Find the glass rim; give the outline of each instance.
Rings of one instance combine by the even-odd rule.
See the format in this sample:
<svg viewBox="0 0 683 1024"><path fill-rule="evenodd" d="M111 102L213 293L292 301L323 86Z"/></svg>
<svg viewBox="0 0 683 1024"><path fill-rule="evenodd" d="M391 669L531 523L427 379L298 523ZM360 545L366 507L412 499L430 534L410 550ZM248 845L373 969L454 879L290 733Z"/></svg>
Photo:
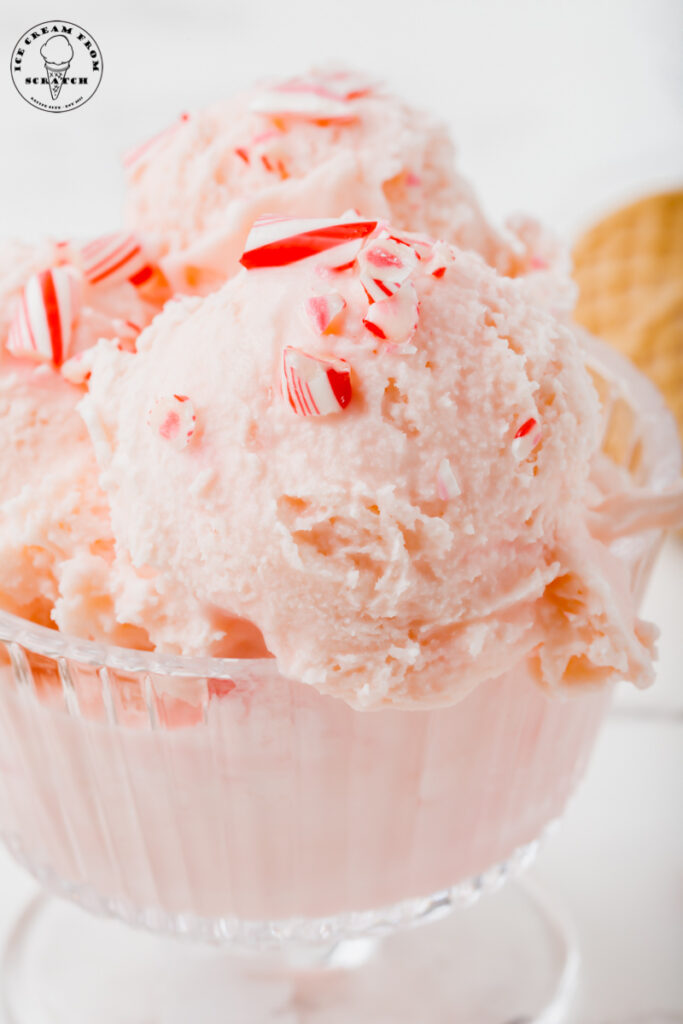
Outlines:
<svg viewBox="0 0 683 1024"><path fill-rule="evenodd" d="M32 653L52 658L64 658L86 665L108 668L123 672L182 677L231 679L253 673L260 678L282 678L275 658L234 658L207 656L190 656L118 646L102 641L89 640L42 625L0 609L0 642L10 645L16 643ZM653 383L620 353L582 329L577 329L577 335L588 357L587 366L606 371L609 380L619 384L624 395L629 397L646 431L645 447L648 463L652 466L648 485L653 491L662 490L676 480L681 472L681 452L676 424L661 395ZM652 536L660 531L647 531L630 538L644 548L652 543Z"/></svg>

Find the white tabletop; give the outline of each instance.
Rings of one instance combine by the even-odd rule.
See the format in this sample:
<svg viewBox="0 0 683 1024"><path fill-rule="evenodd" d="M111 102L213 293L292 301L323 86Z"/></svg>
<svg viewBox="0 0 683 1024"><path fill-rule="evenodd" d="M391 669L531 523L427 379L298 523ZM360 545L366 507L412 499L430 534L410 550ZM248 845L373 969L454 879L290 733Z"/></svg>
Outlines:
<svg viewBox="0 0 683 1024"><path fill-rule="evenodd" d="M56 118L29 108L14 91L5 63L19 34L45 15L44 3L29 0L0 7L0 106L10 142L0 166L3 235L91 234L115 225L121 188L118 157L127 146L190 107L217 97L264 73L294 71L330 58L369 69L415 102L434 109L451 123L465 170L475 178L488 208L496 215L526 207L569 235L598 212L638 194L683 182L683 4L678 0L574 0L571 4L526 0L421 0L415 7L385 0L347 0L327 6L315 0L226 2L123 0L108 6L73 0L65 13L95 35L104 55L104 78L98 94L82 109ZM587 776L561 830L542 854L535 872L562 899L577 925L583 953L582 1024L668 1024L683 1020L683 906L681 885L683 858L683 703L680 608L683 601L683 540L671 538L662 555L646 601L645 614L662 627L659 679L649 693L624 690L601 738ZM16 913L35 890L32 883L0 851L0 942Z"/></svg>

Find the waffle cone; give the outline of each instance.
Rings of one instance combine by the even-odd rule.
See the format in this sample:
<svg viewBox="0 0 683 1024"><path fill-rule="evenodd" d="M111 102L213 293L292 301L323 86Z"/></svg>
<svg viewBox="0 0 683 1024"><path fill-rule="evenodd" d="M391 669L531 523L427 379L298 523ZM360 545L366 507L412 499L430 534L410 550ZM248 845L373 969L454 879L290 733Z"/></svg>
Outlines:
<svg viewBox="0 0 683 1024"><path fill-rule="evenodd" d="M59 96L65 77L70 65L69 63L58 65L45 61L45 67L48 79L48 83L52 99L56 100Z"/></svg>
<svg viewBox="0 0 683 1024"><path fill-rule="evenodd" d="M680 436L683 441L683 190L649 197L617 211L590 229L579 241L574 251L575 278L580 291L575 319L593 333L607 340L633 360L659 387L677 418Z"/></svg>

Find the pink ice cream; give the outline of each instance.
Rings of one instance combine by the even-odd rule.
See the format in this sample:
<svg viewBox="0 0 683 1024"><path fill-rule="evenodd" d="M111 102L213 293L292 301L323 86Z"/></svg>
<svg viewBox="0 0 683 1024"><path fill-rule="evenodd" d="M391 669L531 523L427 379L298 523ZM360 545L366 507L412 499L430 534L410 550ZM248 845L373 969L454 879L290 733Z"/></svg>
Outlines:
<svg viewBox="0 0 683 1024"><path fill-rule="evenodd" d="M155 646L184 653L230 651L233 623L250 623L286 674L361 707L452 704L480 682L528 659L539 681L549 689L627 678L641 686L651 681L651 632L636 618L626 567L589 531L587 507L597 498L590 476L602 432L598 399L573 332L546 311L530 304L523 284L499 275L478 256L349 216L337 222L264 220L250 234L241 272L213 296L173 301L141 336L134 356L102 342L97 348L89 391L80 407L93 439L117 539L120 580L116 613L147 630Z"/></svg>
<svg viewBox="0 0 683 1024"><path fill-rule="evenodd" d="M145 643L145 634L116 621L112 609L110 576L114 544L106 499L99 487L92 443L76 408L83 394L89 353L98 338L116 338L119 345L133 348L135 337L161 305L153 292L145 297L127 281L90 284L81 274L80 248L46 241L37 245L6 244L0 253L0 443L3 454L0 464L0 606L45 624L53 622L67 631L129 643ZM28 334L13 334L28 281L46 271L64 272L72 265L75 304L68 307L69 325L62 323L58 364L44 352L34 351ZM32 308L37 338L48 335L37 321L45 310Z"/></svg>
<svg viewBox="0 0 683 1024"><path fill-rule="evenodd" d="M162 268L180 291L211 291L236 271L248 229L259 215L281 213L308 216L338 216L350 208L391 221L395 226L427 233L476 251L505 274L525 272L535 257L534 272L548 268L548 251L528 253L524 238L517 238L514 232L497 230L487 220L470 184L456 169L452 144L444 127L425 112L411 108L368 79L346 72L330 74L320 72L261 86L184 118L131 153L126 160L128 183L127 219L133 228L160 235L167 251ZM541 277L541 283L555 291L561 282ZM568 276L562 276L562 289L572 294Z"/></svg>

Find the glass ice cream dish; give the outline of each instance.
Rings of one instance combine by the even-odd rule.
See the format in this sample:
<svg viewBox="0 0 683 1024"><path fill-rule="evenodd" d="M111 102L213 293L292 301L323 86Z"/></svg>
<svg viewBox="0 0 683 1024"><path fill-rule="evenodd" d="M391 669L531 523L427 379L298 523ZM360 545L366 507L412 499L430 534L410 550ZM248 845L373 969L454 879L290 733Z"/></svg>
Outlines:
<svg viewBox="0 0 683 1024"><path fill-rule="evenodd" d="M435 241L364 209L285 215L279 198L275 216L260 216L240 238L241 267L213 292L195 266L203 295L167 297L170 231L147 265L122 237L88 250L35 257L16 289L0 373L16 402L61 402L62 445L75 455L56 471L39 417L25 413L45 460L13 465L6 476L38 472L50 512L10 532L25 484L1 507L0 544L10 568L0 582L0 834L47 891L18 922L4 957L4 997L11 1022L303 1022L560 1021L570 1004L578 963L570 928L543 895L521 879L486 897L531 864L540 841L560 818L583 773L616 681L651 682L654 632L636 613L664 528L682 517L676 430L656 390L621 357L573 327L561 306L568 288L534 232L499 238L494 256L466 240ZM337 108L366 94L327 83L325 116L306 106L304 121L328 130ZM122 345L120 323L102 326L114 307L134 299L145 305L122 320L144 329ZM54 350L57 340L82 339L69 360ZM83 325L100 317L88 344ZM120 252L132 263L120 278Z"/></svg>

